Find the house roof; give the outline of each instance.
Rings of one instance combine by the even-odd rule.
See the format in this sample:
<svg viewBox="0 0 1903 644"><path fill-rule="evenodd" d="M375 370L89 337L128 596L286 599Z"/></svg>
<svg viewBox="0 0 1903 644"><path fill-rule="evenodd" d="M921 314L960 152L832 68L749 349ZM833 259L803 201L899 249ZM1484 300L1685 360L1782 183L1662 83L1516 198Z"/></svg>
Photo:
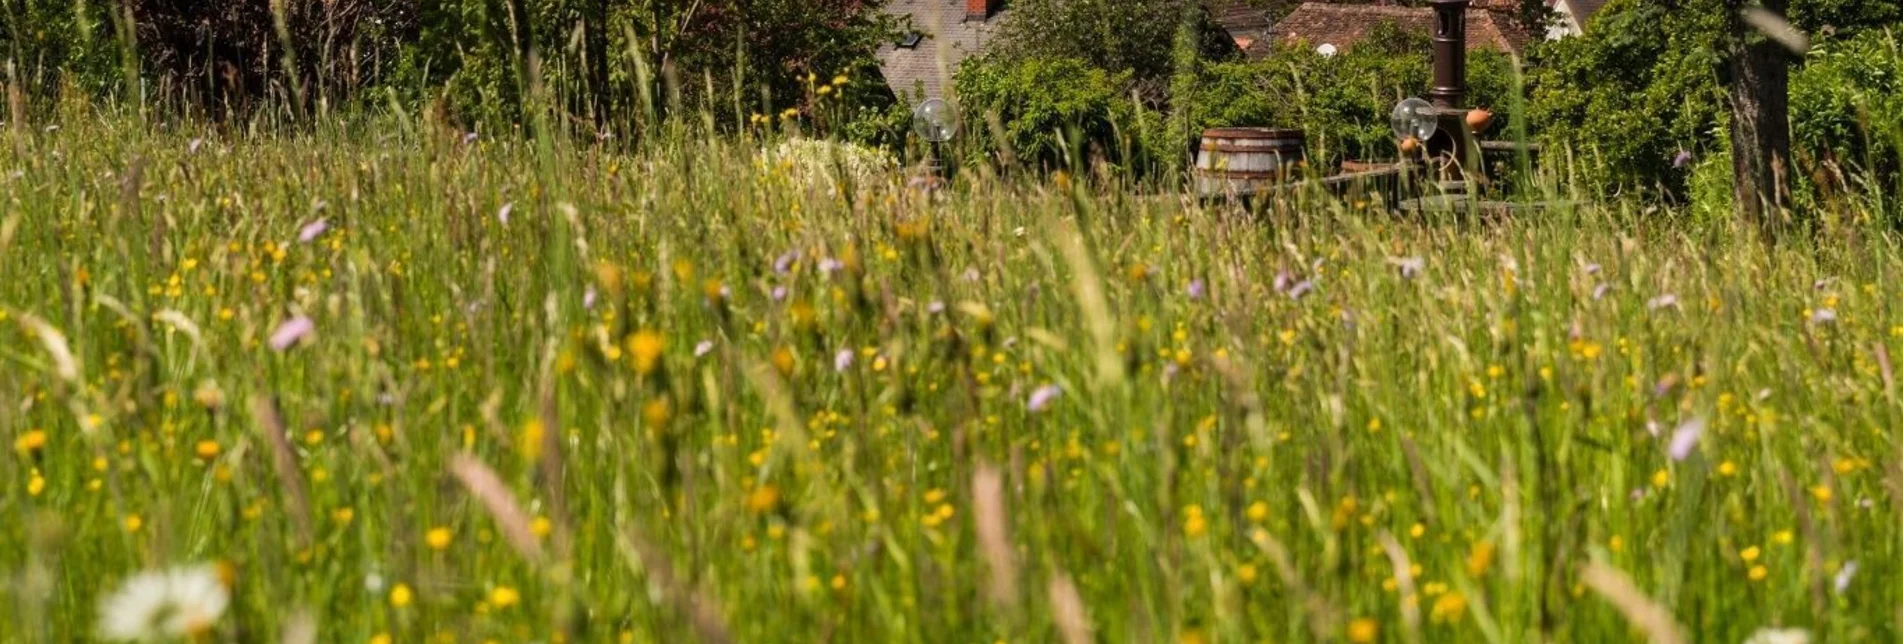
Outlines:
<svg viewBox="0 0 1903 644"><path fill-rule="evenodd" d="M1389 21L1402 30L1426 33L1431 32L1434 22L1433 9L1425 7L1407 7L1380 5L1347 5L1305 2L1276 25L1274 37L1277 42L1305 42L1312 45L1331 44L1341 48L1350 47L1366 37L1374 27ZM1468 49L1517 53L1530 39L1503 11L1470 8L1465 15Z"/></svg>
<svg viewBox="0 0 1903 644"><path fill-rule="evenodd" d="M951 76L965 59L982 52L1007 12L1000 12L983 21L967 21L964 0L891 0L885 7L885 12L909 23L923 38L913 47L899 47L897 43L884 43L877 52L882 74L893 91L902 97L912 98L922 90L924 98L945 98Z"/></svg>
<svg viewBox="0 0 1903 644"><path fill-rule="evenodd" d="M1579 28L1583 30L1594 15L1607 4L1607 0L1556 0L1555 4L1565 4L1569 10L1570 15Z"/></svg>
<svg viewBox="0 0 1903 644"><path fill-rule="evenodd" d="M1245 52L1264 51L1253 47L1255 43L1269 41L1274 23L1269 10L1254 6L1247 0L1206 0L1204 4L1210 20L1225 31L1240 50Z"/></svg>

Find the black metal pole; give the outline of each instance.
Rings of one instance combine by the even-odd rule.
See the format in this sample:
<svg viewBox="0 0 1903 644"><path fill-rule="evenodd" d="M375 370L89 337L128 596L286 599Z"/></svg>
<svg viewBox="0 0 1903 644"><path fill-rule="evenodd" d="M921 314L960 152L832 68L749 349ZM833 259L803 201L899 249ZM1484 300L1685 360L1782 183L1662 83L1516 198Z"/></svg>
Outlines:
<svg viewBox="0 0 1903 644"><path fill-rule="evenodd" d="M1434 81L1428 97L1438 107L1451 108L1460 106L1466 93L1465 73L1466 69L1466 53L1465 16L1471 0L1433 0L1432 4L1436 19L1432 37Z"/></svg>

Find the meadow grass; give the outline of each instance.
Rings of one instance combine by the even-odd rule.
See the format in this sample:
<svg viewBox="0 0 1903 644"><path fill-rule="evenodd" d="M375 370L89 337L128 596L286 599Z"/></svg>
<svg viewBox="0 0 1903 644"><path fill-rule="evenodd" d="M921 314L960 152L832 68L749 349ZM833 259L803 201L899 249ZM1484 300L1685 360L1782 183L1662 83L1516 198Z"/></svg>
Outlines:
<svg viewBox="0 0 1903 644"><path fill-rule="evenodd" d="M1828 641L1896 641L1903 465L1890 430L1900 418L1887 347L1903 343L1897 237L1855 222L1768 247L1733 227L1612 204L1497 220L1407 218L1309 200L1253 214L1105 179L1006 180L972 169L936 198L906 190L904 176L762 160L753 141L685 137L632 156L554 142L439 136L392 119L270 137L222 135L81 112L51 131L17 131L0 150L0 437L10 449L0 461L1 641L70 641L94 634L100 597L139 570L217 561L234 605L202 640L274 642L285 629L314 626L321 641L1355 641L1611 642L1657 637L1734 643L1767 626L1806 627Z"/></svg>

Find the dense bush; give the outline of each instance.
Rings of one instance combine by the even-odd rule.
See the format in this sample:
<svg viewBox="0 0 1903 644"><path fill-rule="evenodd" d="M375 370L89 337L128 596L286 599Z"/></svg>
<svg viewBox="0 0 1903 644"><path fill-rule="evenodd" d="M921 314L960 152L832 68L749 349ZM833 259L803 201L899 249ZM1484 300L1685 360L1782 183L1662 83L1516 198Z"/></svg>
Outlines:
<svg viewBox="0 0 1903 644"><path fill-rule="evenodd" d="M1137 133L1137 105L1124 92L1132 80L1129 72L1113 73L1092 67L1080 60L1064 58L1014 60L1003 56L967 60L954 76L955 89L966 111L966 145L972 149L1010 154L1020 163L1041 167L1053 167L1093 156L1128 160L1132 154L1142 154L1140 137ZM994 120L1002 134L1001 140L988 124Z"/></svg>
<svg viewBox="0 0 1903 644"><path fill-rule="evenodd" d="M1857 170L1871 171L1879 179L1895 177L1903 158L1903 68L1903 48L1896 33L1866 32L1848 40L1820 43L1812 49L1803 68L1792 76L1791 101L1794 145L1820 164L1839 164L1852 174Z"/></svg>
<svg viewBox="0 0 1903 644"><path fill-rule="evenodd" d="M1725 97L1719 83L1722 12L1714 0L1613 0L1597 14L1584 36L1535 46L1530 55L1530 117L1549 145L1570 147L1584 158L1577 176L1598 190L1638 189L1682 197L1694 164L1678 162L1683 151L1693 160L1727 153L1720 135L1727 122ZM1878 38L1882 27L1899 17L1895 0L1794 0L1790 13L1798 26L1811 32L1819 49L1793 73L1792 116L1799 163L1823 150L1825 123L1841 134L1857 117L1850 109L1848 95L1872 77L1830 73L1804 81L1820 53L1831 52L1841 38L1863 43ZM1854 55L1877 54L1875 45L1860 45ZM1844 68L1852 63L1845 60L1826 64Z"/></svg>
<svg viewBox="0 0 1903 644"><path fill-rule="evenodd" d="M633 3L599 0L132 0L125 3L72 0L0 0L0 58L13 61L38 96L45 97L66 78L84 91L104 96L124 86L123 51L130 47L143 92L240 103L275 95L288 98L385 101L391 89L415 107L438 101L457 120L498 124L523 123L525 96L535 87L546 92L535 104L562 108L556 122L589 130L627 129L637 112L674 106L738 123L751 111L810 110L814 78L869 75L876 45L891 32L878 0L705 0L689 3ZM877 99L874 83L858 83L846 89L858 97ZM281 33L273 7L283 8Z"/></svg>
<svg viewBox="0 0 1903 644"><path fill-rule="evenodd" d="M1181 31L1187 26L1195 48L1204 56L1234 56L1234 44L1210 23L1201 0L1122 0L1115 2L1056 0L1019 0L1011 4L1011 13L995 43L998 56L1020 62L1036 59L1072 59L1109 72L1129 72L1134 79L1154 88L1173 72L1176 42Z"/></svg>

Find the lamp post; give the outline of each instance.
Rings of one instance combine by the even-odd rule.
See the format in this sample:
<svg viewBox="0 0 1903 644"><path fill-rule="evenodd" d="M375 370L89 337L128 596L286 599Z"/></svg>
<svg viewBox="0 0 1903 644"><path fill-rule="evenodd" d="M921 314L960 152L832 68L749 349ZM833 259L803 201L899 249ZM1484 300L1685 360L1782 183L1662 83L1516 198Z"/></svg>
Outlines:
<svg viewBox="0 0 1903 644"><path fill-rule="evenodd" d="M913 112L913 127L915 133L929 144L927 167L935 179L943 180L946 174L939 148L944 143L951 140L958 133L958 111L949 103L936 97L925 101L916 106Z"/></svg>

